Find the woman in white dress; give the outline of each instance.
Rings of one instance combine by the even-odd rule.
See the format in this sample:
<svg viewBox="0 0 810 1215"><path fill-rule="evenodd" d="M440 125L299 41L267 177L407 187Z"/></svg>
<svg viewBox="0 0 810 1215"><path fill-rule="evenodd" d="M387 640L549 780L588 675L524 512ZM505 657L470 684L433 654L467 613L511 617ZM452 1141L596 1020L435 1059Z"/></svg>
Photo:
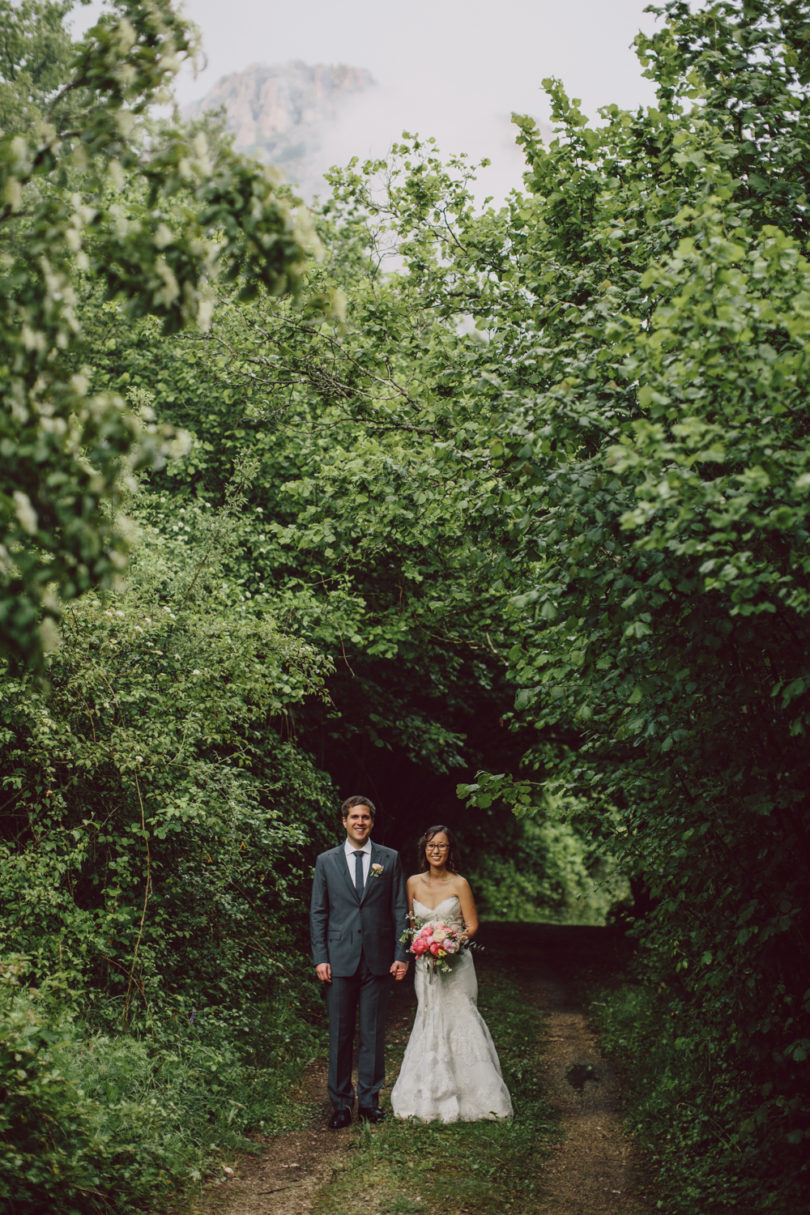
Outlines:
<svg viewBox="0 0 810 1215"><path fill-rule="evenodd" d="M477 1008L477 980L471 951L466 949L452 958L449 974L434 970L424 956L416 958L415 983L418 1009L399 1075L390 1096L395 1118L448 1122L507 1118L513 1114L512 1101L501 1075L499 1060L488 1029ZM408 878L407 891L412 924L419 929L426 923L439 923L462 929L472 939L478 929L478 917L469 883L457 871L452 835L446 826L430 827L419 843L422 871Z"/></svg>

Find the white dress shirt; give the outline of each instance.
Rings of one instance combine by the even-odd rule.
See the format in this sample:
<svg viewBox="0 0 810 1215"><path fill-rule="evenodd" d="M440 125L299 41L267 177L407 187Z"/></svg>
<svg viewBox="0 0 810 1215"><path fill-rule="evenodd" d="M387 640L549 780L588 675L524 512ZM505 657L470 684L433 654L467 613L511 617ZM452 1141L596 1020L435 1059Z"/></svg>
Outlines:
<svg viewBox="0 0 810 1215"><path fill-rule="evenodd" d="M351 879L353 886L355 883L355 852L362 851L364 855L362 860L363 872L363 883L364 889L368 881L371 858L371 840L368 838L362 848L358 848L347 838L344 846L344 850Z"/></svg>

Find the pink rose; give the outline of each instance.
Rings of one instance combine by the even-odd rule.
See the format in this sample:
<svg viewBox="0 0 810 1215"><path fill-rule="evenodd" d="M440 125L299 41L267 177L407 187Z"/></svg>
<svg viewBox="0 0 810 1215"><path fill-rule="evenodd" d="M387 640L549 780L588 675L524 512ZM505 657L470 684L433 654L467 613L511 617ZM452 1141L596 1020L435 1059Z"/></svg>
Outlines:
<svg viewBox="0 0 810 1215"><path fill-rule="evenodd" d="M426 940L422 936L417 936L413 941L411 947L411 952L418 956L426 952L428 945Z"/></svg>
<svg viewBox="0 0 810 1215"><path fill-rule="evenodd" d="M458 945L456 941L448 937L443 943L443 948L447 954L454 954L458 949Z"/></svg>
<svg viewBox="0 0 810 1215"><path fill-rule="evenodd" d="M429 946L429 950L432 955L435 956L439 953L439 944L433 941Z"/></svg>

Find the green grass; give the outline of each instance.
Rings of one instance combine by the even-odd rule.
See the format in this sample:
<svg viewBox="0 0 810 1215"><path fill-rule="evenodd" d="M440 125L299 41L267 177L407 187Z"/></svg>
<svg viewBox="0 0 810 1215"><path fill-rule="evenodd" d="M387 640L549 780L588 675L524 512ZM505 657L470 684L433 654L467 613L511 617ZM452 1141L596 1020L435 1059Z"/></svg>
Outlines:
<svg viewBox="0 0 810 1215"><path fill-rule="evenodd" d="M559 1134L542 1092L539 1077L544 1021L541 1013L531 1006L511 982L501 974L488 976L478 1005L495 1038L505 1079L515 1105L513 1121L444 1124L421 1124L392 1120L373 1128L359 1124L353 1150L344 1157L333 1180L317 1196L312 1215L398 1215L443 1214L490 1215L494 1209L517 1215L535 1214L538 1198L538 1162ZM390 1074L396 1074L403 1045L397 1043L388 1053Z"/></svg>

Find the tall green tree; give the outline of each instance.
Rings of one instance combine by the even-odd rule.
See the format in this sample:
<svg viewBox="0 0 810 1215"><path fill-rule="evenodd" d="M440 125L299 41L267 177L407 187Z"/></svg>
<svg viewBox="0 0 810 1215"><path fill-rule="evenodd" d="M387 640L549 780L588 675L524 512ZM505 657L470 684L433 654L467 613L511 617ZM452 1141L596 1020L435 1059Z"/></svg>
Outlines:
<svg viewBox="0 0 810 1215"><path fill-rule="evenodd" d="M211 284L219 272L243 272L251 290L263 283L276 293L294 288L314 241L302 213L278 188L271 172L171 123L147 135L149 106L164 100L179 62L195 52L191 30L167 1L122 0L69 52L62 24L69 6L30 1L5 13L0 100L0 286L4 303L0 329L3 458L0 626L4 651L19 661L36 656L43 644L52 644L59 605L89 587L111 583L125 565L126 533L115 513L128 475L159 457L162 435L116 395L91 393L89 369L72 358L82 326L76 292L87 279L132 317L150 313L170 332L188 325L204 327L210 311Z"/></svg>
<svg viewBox="0 0 810 1215"><path fill-rule="evenodd" d="M529 120L520 119L530 197L513 199L508 250L522 292L536 319L513 330L499 376L515 412L492 452L523 504L514 531L524 586L511 602L519 638L510 654L520 719L534 721L539 735L527 758L569 804L590 805L592 821L615 832L629 869L644 878L656 906L643 928L652 1006L646 1031L660 1047L640 1123L658 1155L667 1202L679 1211L792 1210L806 1184L806 1072L810 1050L810 994L807 990L808 732L810 641L807 592L809 514L807 175L810 104L808 96L806 5L761 3L665 6L663 30L638 44L658 89L658 106L632 115L608 106L594 129L557 83L549 83L559 134L545 147ZM780 1183L762 1194L764 1164Z"/></svg>

